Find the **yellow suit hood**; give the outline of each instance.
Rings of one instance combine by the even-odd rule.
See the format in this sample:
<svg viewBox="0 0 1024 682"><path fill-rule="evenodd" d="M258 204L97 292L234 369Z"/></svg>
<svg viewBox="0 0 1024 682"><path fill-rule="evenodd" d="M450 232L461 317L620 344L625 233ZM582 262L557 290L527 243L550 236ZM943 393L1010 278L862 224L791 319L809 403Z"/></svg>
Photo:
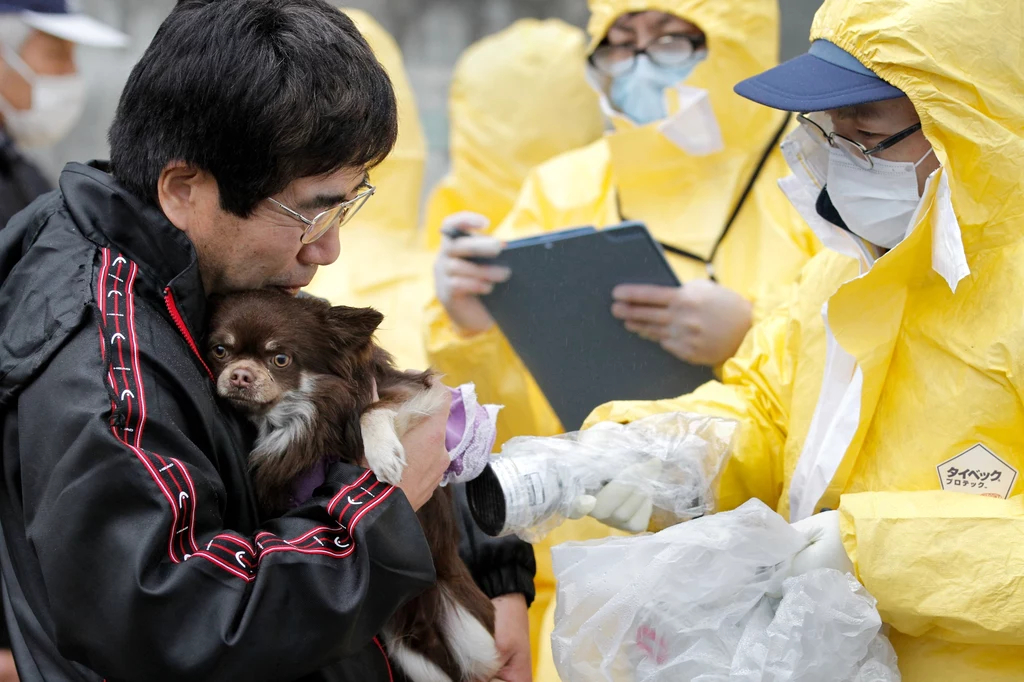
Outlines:
<svg viewBox="0 0 1024 682"><path fill-rule="evenodd" d="M413 233L418 225L424 171L427 154L427 145L418 110L416 99L405 68L401 52L393 37L368 13L355 9L344 9L344 13L352 19L389 75L394 88L398 107L399 130L395 147L385 161L371 171L371 181L378 189L378 196L373 197L359 213L359 219L349 224L364 230L382 227Z"/></svg>
<svg viewBox="0 0 1024 682"><path fill-rule="evenodd" d="M811 31L811 39L826 39L854 56L879 77L904 91L918 110L924 133L934 148L950 186L953 205L962 229L966 248L1019 237L1020 222L1011 230L1010 224L1024 216L1024 197L1021 193L1021 166L1024 161L1024 61L1021 50L1024 12L1007 10L1006 0L971 0L967 2L939 2L935 0L827 0L817 13Z"/></svg>
<svg viewBox="0 0 1024 682"><path fill-rule="evenodd" d="M765 142L781 117L766 114L758 110L757 106L732 92L733 86L740 81L770 68L778 63L779 41L779 14L777 0L590 0L591 17L587 29L590 36L589 53L603 41L613 23L624 14L647 11L660 11L672 14L693 23L705 33L708 55L686 81L686 85L707 90L727 148L744 148L751 145L750 137ZM617 127L623 127L623 121L615 120Z"/></svg>
<svg viewBox="0 0 1024 682"><path fill-rule="evenodd" d="M495 227L511 209L524 178L532 168L559 154L583 146L602 137L604 126L597 97L585 79L585 35L581 30L557 19L523 19L467 48L455 67L450 95L450 142L451 170L433 191L426 210L424 234L430 248L439 245L439 225L446 216L465 209L484 214Z"/></svg>
<svg viewBox="0 0 1024 682"><path fill-rule="evenodd" d="M670 117L641 127L612 109L607 100L608 79L592 70L591 77L602 92L602 102L616 129L604 140L622 217L644 221L659 241L705 257L719 235L759 161L786 120L786 113L769 111L733 92L734 85L777 64L779 17L777 0L591 0L592 16L588 26L591 51L604 39L610 26L623 14L645 11L665 11L693 23L706 34L707 56L681 85L667 88ZM702 104L682 105L687 97L705 98L721 140L698 134L689 145L686 140L696 131L704 129L707 121Z"/></svg>

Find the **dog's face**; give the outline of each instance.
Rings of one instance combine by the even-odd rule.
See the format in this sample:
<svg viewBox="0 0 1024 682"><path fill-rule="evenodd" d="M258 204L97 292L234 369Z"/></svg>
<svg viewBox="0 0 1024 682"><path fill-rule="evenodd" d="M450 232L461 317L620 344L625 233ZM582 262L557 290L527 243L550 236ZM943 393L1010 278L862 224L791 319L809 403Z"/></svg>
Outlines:
<svg viewBox="0 0 1024 682"><path fill-rule="evenodd" d="M383 318L379 312L369 308L332 307L316 299L292 297L279 292L253 291L214 299L207 350L207 357L215 377L218 394L252 416L264 415L292 391L302 391L304 379L320 374L332 374L347 378L351 377L356 365L363 356L369 357L373 333Z"/></svg>

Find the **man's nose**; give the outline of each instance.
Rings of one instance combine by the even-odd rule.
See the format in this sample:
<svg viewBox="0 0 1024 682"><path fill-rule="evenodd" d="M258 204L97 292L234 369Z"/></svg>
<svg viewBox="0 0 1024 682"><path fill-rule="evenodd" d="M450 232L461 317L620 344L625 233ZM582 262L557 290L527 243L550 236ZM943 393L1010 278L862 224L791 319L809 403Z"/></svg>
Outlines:
<svg viewBox="0 0 1024 682"><path fill-rule="evenodd" d="M254 380L253 374L249 370L242 368L238 368L233 370L230 377L230 382L233 387L242 388L249 388L252 384Z"/></svg>
<svg viewBox="0 0 1024 682"><path fill-rule="evenodd" d="M297 258L300 264L307 266L326 266L335 262L340 254L340 246L339 227L334 227L313 243L304 245L298 254Z"/></svg>

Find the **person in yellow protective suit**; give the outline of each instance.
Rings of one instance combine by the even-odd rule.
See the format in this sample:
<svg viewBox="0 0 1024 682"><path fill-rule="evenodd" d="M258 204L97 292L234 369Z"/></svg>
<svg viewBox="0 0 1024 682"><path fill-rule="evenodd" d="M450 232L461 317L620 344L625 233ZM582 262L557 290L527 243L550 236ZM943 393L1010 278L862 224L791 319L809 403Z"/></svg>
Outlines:
<svg viewBox="0 0 1024 682"><path fill-rule="evenodd" d="M558 19L523 19L467 48L456 64L451 85L449 110L451 170L434 188L426 206L422 232L431 251L440 246L442 221L451 214L469 209L486 217L491 225L498 225L510 210L529 170L555 156L591 143L603 136L604 124L597 96L585 77L586 37L583 31Z"/></svg>
<svg viewBox="0 0 1024 682"><path fill-rule="evenodd" d="M397 144L391 154L371 172L371 182L385 200L367 202L357 216L340 229L341 255L334 264L321 268L305 291L338 304L375 307L386 316L377 335L380 343L392 353L401 368L424 368L427 363L420 333L424 307L431 297L430 274L432 255L421 247L417 234L422 186L427 149L414 95L398 47L392 37L368 14L360 10L345 9L391 77L398 103L399 129Z"/></svg>
<svg viewBox="0 0 1024 682"><path fill-rule="evenodd" d="M735 83L778 63L778 6L775 0L592 0L588 70L616 130L595 143L552 159L530 173L511 213L492 235L445 239L434 271L438 298L427 311L429 360L454 382L475 381L481 400L506 405L499 417L499 443L515 435L559 433L563 429L530 375L476 298L508 273L471 264L463 257L497 253L501 240L589 224L605 227L626 219L643 220L664 248L684 288L618 287L613 312L633 330L688 361L717 365L735 352L752 321L775 304L820 244L780 191L776 182L787 170L776 143L790 122L787 114L768 111L732 93ZM548 544L603 535L607 531L593 520L565 525L537 549L537 598L531 611L539 680L554 679L546 636L540 636L540 622L551 605L554 589ZM479 228L487 222L462 215L449 223L462 228ZM593 292L602 298L614 292Z"/></svg>
<svg viewBox="0 0 1024 682"><path fill-rule="evenodd" d="M666 249L679 278L691 284L684 288L621 287L614 311L631 327L686 360L716 365L735 352L754 315L771 308L820 244L775 185L786 166L774 143L787 125L787 114L766 111L734 94L730 88L742 79L776 63L778 44L777 0L725 0L713 3L695 0L592 0L590 74L616 130L591 145L556 157L531 171L509 216L487 236L445 240L434 271L437 299L427 312L428 355L433 364L457 380L475 381L482 398L506 405L499 419L499 441L514 435L557 433L562 426L476 297L508 273L471 264L464 257L494 254L502 240L587 224L606 226L628 219L643 220ZM486 222L458 216L451 225L473 229Z"/></svg>
<svg viewBox="0 0 1024 682"><path fill-rule="evenodd" d="M754 327L736 356L725 365L722 382L705 385L693 394L666 401L612 403L596 409L587 422L626 422L664 411L700 412L735 418L742 426L717 491L717 509L730 509L755 496L779 510L814 542L799 557L800 570L821 566L852 569L875 599L896 651L904 682L1024 680L1024 499L1022 434L1024 430L1024 267L1024 74L1019 47L1024 21L1019 5L998 0L826 0L813 21L810 52L736 88L743 95L777 108L826 112L811 119L783 145L795 173L783 183L829 247L806 266L794 297Z"/></svg>

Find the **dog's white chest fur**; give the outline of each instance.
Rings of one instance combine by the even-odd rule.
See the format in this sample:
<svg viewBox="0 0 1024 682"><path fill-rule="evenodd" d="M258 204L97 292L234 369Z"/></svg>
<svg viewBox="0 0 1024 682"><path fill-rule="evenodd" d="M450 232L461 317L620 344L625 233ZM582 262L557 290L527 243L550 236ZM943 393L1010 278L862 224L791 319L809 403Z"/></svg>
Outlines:
<svg viewBox="0 0 1024 682"><path fill-rule="evenodd" d="M307 437L317 417L317 408L311 397L316 385L316 376L303 373L300 380L300 386L298 390L287 392L269 412L257 421L258 433L254 448L250 456L252 466L258 466L270 459L282 456L286 453L293 442Z"/></svg>

